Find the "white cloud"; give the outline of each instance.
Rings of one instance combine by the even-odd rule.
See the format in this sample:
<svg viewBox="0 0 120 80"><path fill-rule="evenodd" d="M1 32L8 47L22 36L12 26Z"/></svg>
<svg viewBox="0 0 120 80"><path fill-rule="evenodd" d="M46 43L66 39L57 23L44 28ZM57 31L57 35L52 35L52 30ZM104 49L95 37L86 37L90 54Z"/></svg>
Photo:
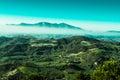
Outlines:
<svg viewBox="0 0 120 80"><path fill-rule="evenodd" d="M56 19L43 18L29 17L14 16L4 15L0 15L0 25L2 25L0 28L0 31L3 31L1 29L6 30L5 28L8 28L8 31L12 31L13 30L11 27L11 29L7 27L4 26L4 29L3 26L3 25L7 24L18 24L22 22L29 23L45 22L57 23L61 23L62 22L67 23L72 25L77 26L90 31L104 31L111 30L115 30L119 31L120 29L120 23L108 22L97 22L93 21L95 22L91 21L84 21L70 20ZM19 32L18 30L19 30L23 31L21 27L21 29L16 28L15 30Z"/></svg>

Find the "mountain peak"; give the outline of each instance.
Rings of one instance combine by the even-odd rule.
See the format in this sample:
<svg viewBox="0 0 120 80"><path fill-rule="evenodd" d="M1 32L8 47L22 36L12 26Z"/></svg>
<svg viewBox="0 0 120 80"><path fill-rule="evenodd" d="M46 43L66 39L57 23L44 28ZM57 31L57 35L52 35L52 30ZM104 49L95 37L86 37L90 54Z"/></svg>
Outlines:
<svg viewBox="0 0 120 80"><path fill-rule="evenodd" d="M71 29L75 29L84 30L82 28L71 25L64 23L55 23L43 22L39 22L37 23L32 24L30 23L25 23L15 24L11 24L9 25L16 26L21 26L26 27L24 26L28 27L32 27L30 26L34 27L32 26L36 27L49 28L62 28Z"/></svg>

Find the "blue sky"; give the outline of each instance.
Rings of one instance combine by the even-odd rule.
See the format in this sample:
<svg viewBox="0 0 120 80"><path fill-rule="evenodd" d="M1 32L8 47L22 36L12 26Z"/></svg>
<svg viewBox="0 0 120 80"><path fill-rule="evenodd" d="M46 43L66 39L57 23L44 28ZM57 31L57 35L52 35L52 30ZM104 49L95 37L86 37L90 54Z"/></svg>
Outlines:
<svg viewBox="0 0 120 80"><path fill-rule="evenodd" d="M80 27L84 29L90 30L93 31L99 31L116 30L120 30L120 0L0 0L0 24L16 23L27 22L34 23L42 21L55 22L63 22Z"/></svg>
<svg viewBox="0 0 120 80"><path fill-rule="evenodd" d="M0 15L8 15L25 16L35 17L46 18L62 19L79 20L96 21L116 22L120 22L120 0L0 0Z"/></svg>

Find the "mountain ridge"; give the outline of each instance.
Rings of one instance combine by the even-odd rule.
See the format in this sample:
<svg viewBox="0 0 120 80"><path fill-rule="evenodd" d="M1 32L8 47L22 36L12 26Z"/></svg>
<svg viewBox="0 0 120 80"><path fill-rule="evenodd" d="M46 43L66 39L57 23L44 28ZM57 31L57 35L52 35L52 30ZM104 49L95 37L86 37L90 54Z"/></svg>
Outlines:
<svg viewBox="0 0 120 80"><path fill-rule="evenodd" d="M27 23L13 24L8 24L6 25L17 26L30 27L36 26L34 27L40 27L45 28L43 27L47 28L45 27L50 28L61 28L74 29L85 30L79 27L68 24L64 23L55 23L43 22L39 22L37 23Z"/></svg>

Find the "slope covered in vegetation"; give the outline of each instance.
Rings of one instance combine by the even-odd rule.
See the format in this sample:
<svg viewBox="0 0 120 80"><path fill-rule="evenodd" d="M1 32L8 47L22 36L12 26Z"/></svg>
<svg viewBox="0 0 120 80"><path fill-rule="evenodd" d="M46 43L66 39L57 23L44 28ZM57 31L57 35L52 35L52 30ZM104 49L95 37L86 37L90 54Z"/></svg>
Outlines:
<svg viewBox="0 0 120 80"><path fill-rule="evenodd" d="M74 36L76 37L72 37L57 39L41 39L30 37L4 37L0 37L0 80L75 80L90 80L90 78L93 79L93 76L92 78L90 77L95 69L104 63L104 61L115 61L119 62L120 60L120 44L116 42L110 42L102 41L86 37L82 36ZM83 79L79 76L85 77ZM96 79L94 78L94 80L98 80Z"/></svg>

